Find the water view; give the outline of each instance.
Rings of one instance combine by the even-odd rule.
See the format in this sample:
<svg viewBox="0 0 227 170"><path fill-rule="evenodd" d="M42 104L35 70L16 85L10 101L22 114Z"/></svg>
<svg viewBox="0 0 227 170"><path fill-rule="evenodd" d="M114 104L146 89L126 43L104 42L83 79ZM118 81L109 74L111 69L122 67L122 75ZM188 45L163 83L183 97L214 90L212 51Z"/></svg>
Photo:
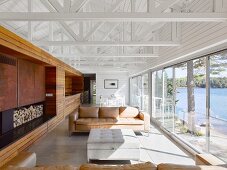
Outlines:
<svg viewBox="0 0 227 170"><path fill-rule="evenodd" d="M227 104L224 102L222 101L227 101L227 88L211 88L210 92L211 100L210 102L211 106L211 117L227 121ZM205 119L206 111L206 89L204 88L196 88L194 89L195 103L195 111L197 116L196 116L198 123L204 123ZM176 106L176 112L180 114L177 115L182 118L187 117L186 115L183 115L183 113L187 113L188 112L184 109L187 109L187 100L183 100L186 99L187 99L187 88L178 88L177 91L176 98L179 99Z"/></svg>

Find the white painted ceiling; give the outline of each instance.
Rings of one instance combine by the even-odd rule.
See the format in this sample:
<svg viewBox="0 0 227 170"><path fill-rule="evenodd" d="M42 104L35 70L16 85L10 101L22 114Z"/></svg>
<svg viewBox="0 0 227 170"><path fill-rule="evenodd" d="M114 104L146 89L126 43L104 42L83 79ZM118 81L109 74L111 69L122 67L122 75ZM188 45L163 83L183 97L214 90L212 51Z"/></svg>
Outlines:
<svg viewBox="0 0 227 170"><path fill-rule="evenodd" d="M159 55L159 46L180 46L180 40L178 27L180 22L189 22L213 21L216 19L223 19L223 16L199 15L201 18L196 15L184 16L176 17L180 14L188 13L193 14L187 7L195 0L0 0L0 21L1 25L11 30L47 51L77 69L85 73L93 73L99 71L125 71L129 72L141 69L146 63L156 59Z"/></svg>

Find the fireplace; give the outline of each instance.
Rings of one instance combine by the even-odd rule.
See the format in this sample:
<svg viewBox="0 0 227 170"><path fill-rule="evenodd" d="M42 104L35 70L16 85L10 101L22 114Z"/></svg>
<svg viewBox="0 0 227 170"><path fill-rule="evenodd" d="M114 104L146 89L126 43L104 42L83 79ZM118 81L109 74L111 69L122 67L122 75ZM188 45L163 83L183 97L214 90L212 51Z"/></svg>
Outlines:
<svg viewBox="0 0 227 170"><path fill-rule="evenodd" d="M6 111L0 112L0 118L1 124L0 131L0 135L2 135L18 127L44 115L44 103L36 103L34 104L17 108L8 110Z"/></svg>

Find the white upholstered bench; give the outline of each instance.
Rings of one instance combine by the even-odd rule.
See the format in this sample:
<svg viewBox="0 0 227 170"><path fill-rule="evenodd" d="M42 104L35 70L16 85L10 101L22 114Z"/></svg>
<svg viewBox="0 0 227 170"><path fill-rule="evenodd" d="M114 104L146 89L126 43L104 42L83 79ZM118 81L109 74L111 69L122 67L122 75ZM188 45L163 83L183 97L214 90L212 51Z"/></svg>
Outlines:
<svg viewBox="0 0 227 170"><path fill-rule="evenodd" d="M87 143L87 153L88 163L89 161L90 160L140 160L140 143L133 130L129 129L92 129L90 132L89 137Z"/></svg>

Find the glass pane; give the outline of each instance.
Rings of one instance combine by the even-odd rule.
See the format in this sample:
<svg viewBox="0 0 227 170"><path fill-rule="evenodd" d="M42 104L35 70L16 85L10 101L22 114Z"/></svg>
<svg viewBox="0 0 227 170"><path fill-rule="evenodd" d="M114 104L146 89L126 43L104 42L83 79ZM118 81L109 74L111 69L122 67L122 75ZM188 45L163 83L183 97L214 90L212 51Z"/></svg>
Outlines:
<svg viewBox="0 0 227 170"><path fill-rule="evenodd" d="M187 132L187 124L186 126L187 118L187 111L188 107L187 94L187 63L183 63L181 64L177 64L179 65L175 66L175 74L176 92L176 99L175 103L176 107L175 116L175 123L174 132L178 134L183 134Z"/></svg>
<svg viewBox="0 0 227 170"><path fill-rule="evenodd" d="M183 129L180 134L182 138L191 144L198 150L203 151L201 150L206 151L206 96L206 58L204 57L205 58L200 58L192 61L188 61L187 64L187 88L183 93L185 94L184 98L187 98L188 103L187 108L187 110L185 116L183 120L184 122ZM182 88L181 91L182 93Z"/></svg>
<svg viewBox="0 0 227 170"><path fill-rule="evenodd" d="M144 74L142 77L142 110L146 112L148 112L148 104L149 100L148 96L149 98L148 93L148 74Z"/></svg>
<svg viewBox="0 0 227 170"><path fill-rule="evenodd" d="M163 125L168 131L173 132L174 122L174 111L175 113L174 104L174 98L173 75L173 67L164 69L163 73L164 79L164 108L163 106L164 114L164 121Z"/></svg>
<svg viewBox="0 0 227 170"><path fill-rule="evenodd" d="M160 71L153 72L152 77L152 82L153 86L152 91L152 116L157 120L161 122L163 122L162 117L163 119L163 89L163 85L162 70L158 70Z"/></svg>
<svg viewBox="0 0 227 170"><path fill-rule="evenodd" d="M141 109L141 99L142 95L141 84L142 83L141 76L136 76L138 77L133 77L130 82L130 105L134 107L139 107L137 108Z"/></svg>
<svg viewBox="0 0 227 170"><path fill-rule="evenodd" d="M210 108L211 109L210 116L210 152L226 161L227 161L227 103L226 105L227 97L227 51L210 56Z"/></svg>

